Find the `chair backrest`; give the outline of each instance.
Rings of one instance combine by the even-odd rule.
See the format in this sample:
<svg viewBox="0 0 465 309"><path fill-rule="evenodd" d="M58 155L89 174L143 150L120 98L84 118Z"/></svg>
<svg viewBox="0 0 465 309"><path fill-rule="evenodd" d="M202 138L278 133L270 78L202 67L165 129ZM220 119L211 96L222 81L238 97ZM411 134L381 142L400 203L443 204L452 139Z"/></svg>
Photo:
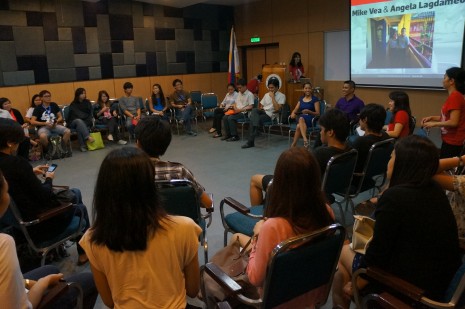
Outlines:
<svg viewBox="0 0 465 309"><path fill-rule="evenodd" d="M325 291L320 299L315 300L315 304L323 305L326 301L329 293L343 243L345 239L345 230L340 224L334 224L317 231L297 236L282 242L274 249L268 265L264 288L263 303L261 308L273 308L281 304L317 288L323 288Z"/></svg>
<svg viewBox="0 0 465 309"><path fill-rule="evenodd" d="M200 91L192 91L190 92L191 100L194 103L200 103L201 101L202 92Z"/></svg>
<svg viewBox="0 0 465 309"><path fill-rule="evenodd" d="M324 114L325 113L327 104L325 100L321 100L319 101L320 109L320 116Z"/></svg>
<svg viewBox="0 0 465 309"><path fill-rule="evenodd" d="M205 93L201 95L201 104L203 109L212 109L217 107L218 103L218 98L216 94L212 93Z"/></svg>
<svg viewBox="0 0 465 309"><path fill-rule="evenodd" d="M391 154L394 148L394 138L391 138L375 143L370 147L369 151L359 184L357 191L359 193L364 181L364 180L371 179L376 176L385 174L387 169L387 165L390 159Z"/></svg>
<svg viewBox="0 0 465 309"><path fill-rule="evenodd" d="M358 153L356 149L352 149L344 153L331 157L327 164L324 176L323 175L322 187L324 192L328 195L335 193L339 193L345 196L349 194L352 178L356 164Z"/></svg>
<svg viewBox="0 0 465 309"><path fill-rule="evenodd" d="M62 115L65 122L68 122L69 116L69 107L68 105L64 105L62 108Z"/></svg>
<svg viewBox="0 0 465 309"><path fill-rule="evenodd" d="M185 216L193 219L198 225L201 219L200 208L200 198L190 181L186 179L174 179L166 181L155 181L162 205L169 214Z"/></svg>
<svg viewBox="0 0 465 309"><path fill-rule="evenodd" d="M409 121L409 135L412 135L414 132L416 125L416 117L412 116L410 116Z"/></svg>

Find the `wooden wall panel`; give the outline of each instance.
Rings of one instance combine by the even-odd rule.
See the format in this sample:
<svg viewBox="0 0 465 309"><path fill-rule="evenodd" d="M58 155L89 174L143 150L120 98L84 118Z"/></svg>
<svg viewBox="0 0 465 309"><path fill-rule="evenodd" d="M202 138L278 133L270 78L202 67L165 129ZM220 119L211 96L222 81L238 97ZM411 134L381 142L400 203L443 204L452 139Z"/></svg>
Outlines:
<svg viewBox="0 0 465 309"><path fill-rule="evenodd" d="M212 74L211 75L211 92L217 94L219 102L220 101L221 102L226 94L227 91L228 75L227 73L214 73Z"/></svg>
<svg viewBox="0 0 465 309"><path fill-rule="evenodd" d="M86 89L86 94L88 99L92 101L97 101L98 97L98 92L102 90L103 90L107 91L110 97L111 98L115 98L115 92L114 81L109 79L108 80L104 80L84 81L74 82L74 89L81 87L85 89Z"/></svg>
<svg viewBox="0 0 465 309"><path fill-rule="evenodd" d="M312 22L307 19L309 7L314 1L288 0L284 2L281 0L271 0L273 37L281 36L285 35L307 33L309 24ZM271 19L267 23L268 26Z"/></svg>
<svg viewBox="0 0 465 309"><path fill-rule="evenodd" d="M318 86L322 87L324 83L324 32L316 32L314 33L309 33L308 43L309 41L308 49L309 57L308 72L309 76L312 76L312 81L314 86Z"/></svg>
<svg viewBox="0 0 465 309"><path fill-rule="evenodd" d="M30 85L28 86L30 97L34 94L38 93L43 90L48 90L51 94L51 101L56 103L60 105L67 105L71 103L74 98L74 91L75 93L74 83L71 82L69 83L48 84Z"/></svg>
<svg viewBox="0 0 465 309"><path fill-rule="evenodd" d="M18 86L16 87L4 87L0 88L0 97L5 97L9 99L12 104L12 107L18 110L23 114L24 114L31 104L31 100L29 95L28 86Z"/></svg>
<svg viewBox="0 0 465 309"><path fill-rule="evenodd" d="M265 52L266 64L280 64L281 60L279 52L279 47L277 46L268 46L270 47L266 47Z"/></svg>
<svg viewBox="0 0 465 309"><path fill-rule="evenodd" d="M247 76L244 77L247 81L251 79L262 71L262 64L265 64L265 48L263 47L259 47L255 48L248 48L247 51Z"/></svg>
<svg viewBox="0 0 465 309"><path fill-rule="evenodd" d="M185 75L183 76L183 80L184 86L187 91L196 91L200 90L202 93L209 92L211 88L211 74L193 74L189 75Z"/></svg>
<svg viewBox="0 0 465 309"><path fill-rule="evenodd" d="M235 28L237 44L240 45L250 45L250 37L257 36L262 38L262 43L270 43L273 33L273 25L271 21L273 18L273 12L271 8L272 0L264 0L262 1L254 2L240 6L235 6Z"/></svg>

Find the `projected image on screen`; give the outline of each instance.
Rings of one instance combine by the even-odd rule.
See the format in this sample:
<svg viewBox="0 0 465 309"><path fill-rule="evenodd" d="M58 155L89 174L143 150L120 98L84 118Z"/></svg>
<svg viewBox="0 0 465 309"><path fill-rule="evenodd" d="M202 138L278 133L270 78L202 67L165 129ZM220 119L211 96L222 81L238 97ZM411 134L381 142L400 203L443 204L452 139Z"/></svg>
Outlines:
<svg viewBox="0 0 465 309"><path fill-rule="evenodd" d="M445 70L451 67L461 67L463 58L465 18L465 0L351 0L351 34L350 47L351 79L361 86L390 87L440 88Z"/></svg>
<svg viewBox="0 0 465 309"><path fill-rule="evenodd" d="M409 14L389 16L368 19L367 32L367 68L431 68L431 64L433 47L434 23L434 12L424 12L417 14Z"/></svg>

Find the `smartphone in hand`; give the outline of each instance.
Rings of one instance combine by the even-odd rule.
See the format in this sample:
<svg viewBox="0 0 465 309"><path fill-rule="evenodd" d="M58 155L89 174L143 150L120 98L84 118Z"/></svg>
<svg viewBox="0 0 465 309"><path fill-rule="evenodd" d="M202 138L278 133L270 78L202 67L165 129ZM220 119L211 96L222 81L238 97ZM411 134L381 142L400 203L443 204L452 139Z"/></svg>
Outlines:
<svg viewBox="0 0 465 309"><path fill-rule="evenodd" d="M57 164L51 164L48 168L47 172L51 173L49 172L54 172L57 167Z"/></svg>

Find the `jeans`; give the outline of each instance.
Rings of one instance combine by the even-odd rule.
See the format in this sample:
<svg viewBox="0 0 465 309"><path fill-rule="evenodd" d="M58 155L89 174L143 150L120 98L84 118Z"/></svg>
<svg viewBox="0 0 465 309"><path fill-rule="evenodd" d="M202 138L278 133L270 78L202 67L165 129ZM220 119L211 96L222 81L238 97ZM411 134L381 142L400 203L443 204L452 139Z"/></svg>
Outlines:
<svg viewBox="0 0 465 309"><path fill-rule="evenodd" d="M192 123L191 125L192 114L194 110L192 104L189 104L185 106L184 109L176 109L176 115L182 119L183 121L184 127L186 132L188 132L192 131Z"/></svg>
<svg viewBox="0 0 465 309"><path fill-rule="evenodd" d="M82 272L65 278L67 282L74 282L79 283L83 291L83 309L90 309L94 307L98 294L91 272ZM76 304L78 293L75 289L72 288L58 298L49 308L74 308ZM24 279L37 280L48 275L60 273L59 269L55 266L51 265L47 265L35 269L23 275Z"/></svg>
<svg viewBox="0 0 465 309"><path fill-rule="evenodd" d="M117 119L114 117L110 118L102 118L102 120L98 122L98 124L102 124L108 127L109 134L111 134L114 136L115 140L119 140L120 138L118 128Z"/></svg>
<svg viewBox="0 0 465 309"><path fill-rule="evenodd" d="M81 119L76 119L71 122L70 127L71 129L76 130L78 136L78 140L81 147L87 146L86 145L86 141L89 137L89 130L87 126L83 120Z"/></svg>

